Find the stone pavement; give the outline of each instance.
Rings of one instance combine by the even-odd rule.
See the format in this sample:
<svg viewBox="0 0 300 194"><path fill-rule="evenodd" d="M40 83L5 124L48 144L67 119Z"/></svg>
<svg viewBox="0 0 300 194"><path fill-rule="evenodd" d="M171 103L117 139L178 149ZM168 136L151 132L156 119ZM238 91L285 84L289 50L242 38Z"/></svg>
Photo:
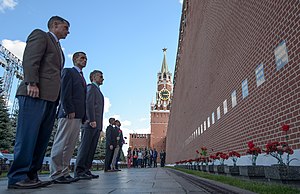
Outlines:
<svg viewBox="0 0 300 194"><path fill-rule="evenodd" d="M108 193L113 194L124 193L128 193L132 194L137 193L171 193L169 194L193 193L206 194L210 192L194 184L177 174L173 173L175 171L165 168L132 168L130 169L122 169L122 171L116 172L109 172L97 171L93 173L100 175L99 179L85 180L81 180L77 182L69 184L53 184L47 187L42 188L21 190L17 189L7 189L7 179L5 178L0 179L0 194L27 194L25 193L34 194L104 194ZM221 185L233 191L232 193L252 193L250 192L221 184ZM40 176L40 180L46 180L47 176ZM215 184L220 185L219 183L214 182Z"/></svg>

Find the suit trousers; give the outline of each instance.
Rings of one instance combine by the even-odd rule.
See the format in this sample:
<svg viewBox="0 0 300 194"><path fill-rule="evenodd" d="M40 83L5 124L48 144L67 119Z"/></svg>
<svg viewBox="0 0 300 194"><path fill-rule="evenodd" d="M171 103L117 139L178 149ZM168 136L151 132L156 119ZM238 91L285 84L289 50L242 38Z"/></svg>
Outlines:
<svg viewBox="0 0 300 194"><path fill-rule="evenodd" d="M111 169L110 165L111 165L114 152L114 148L115 149L114 147L112 151L109 147L109 145L106 145L105 161L105 166L104 170L109 170Z"/></svg>
<svg viewBox="0 0 300 194"><path fill-rule="evenodd" d="M25 96L17 96L19 104L19 110L15 141L14 154L14 160L10 169L8 173L8 184L10 185L25 179L28 178L33 179L38 177L37 172L41 169L44 156L54 124L55 118L56 106L57 106L56 102L53 102L31 97Z"/></svg>
<svg viewBox="0 0 300 194"><path fill-rule="evenodd" d="M56 134L54 138L54 141L51 152L50 171L50 177L53 181L54 180L60 177L69 175L69 169L70 161L72 157L76 144L79 138L79 133L81 125L82 119L77 119L59 118L58 121L58 128Z"/></svg>
<svg viewBox="0 0 300 194"><path fill-rule="evenodd" d="M112 163L111 161L112 169L116 169L116 165L117 159L119 153L120 147L118 144L114 151L113 156Z"/></svg>
<svg viewBox="0 0 300 194"><path fill-rule="evenodd" d="M81 133L81 141L78 150L78 152L76 160L75 172L75 176L79 176L79 175L88 173L92 165L92 163L97 146L101 131L102 130L96 129L86 128L82 128Z"/></svg>

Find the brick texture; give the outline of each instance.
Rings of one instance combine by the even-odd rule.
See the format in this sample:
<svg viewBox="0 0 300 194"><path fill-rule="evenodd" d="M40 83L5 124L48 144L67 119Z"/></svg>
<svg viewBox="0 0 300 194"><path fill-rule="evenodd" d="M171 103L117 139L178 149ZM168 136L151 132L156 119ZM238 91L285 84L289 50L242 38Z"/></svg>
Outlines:
<svg viewBox="0 0 300 194"><path fill-rule="evenodd" d="M286 123L290 125L289 142L293 149L300 149L300 111L300 1L296 0L200 0L185 0L182 12L178 49L174 79L174 93L167 132L167 162L174 162L195 157L195 151L202 146L208 147L209 154L219 151L225 152L233 150L245 154L247 147L247 142L251 140L260 147L264 148L266 143L276 140L285 141L285 136L281 130L281 124ZM289 59L288 63L277 71L274 51L282 41L285 41ZM257 87L255 70L259 64L263 64L265 80L261 85ZM242 83L246 78L248 82L248 91L249 95L245 98L242 97ZM210 127L199 135L197 129L207 121L209 116ZM237 105L232 108L231 93L236 90ZM224 115L223 103L226 99L228 112ZM217 110L220 106L221 118L217 121ZM214 113L215 124L212 124L212 113Z"/></svg>

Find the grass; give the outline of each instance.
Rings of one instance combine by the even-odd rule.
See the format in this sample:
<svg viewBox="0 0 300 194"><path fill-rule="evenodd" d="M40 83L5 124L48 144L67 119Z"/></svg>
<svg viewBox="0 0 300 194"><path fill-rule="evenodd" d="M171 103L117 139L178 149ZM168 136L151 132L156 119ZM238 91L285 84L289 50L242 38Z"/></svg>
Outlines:
<svg viewBox="0 0 300 194"><path fill-rule="evenodd" d="M226 184L230 185L243 189L251 191L256 193L263 194L300 194L300 189L295 188L295 187L283 185L281 184L275 184L259 182L247 180L243 180L238 178L225 176L221 175L217 175L199 171L185 169L173 167L167 167L170 168L175 169L183 172L204 178L220 182Z"/></svg>

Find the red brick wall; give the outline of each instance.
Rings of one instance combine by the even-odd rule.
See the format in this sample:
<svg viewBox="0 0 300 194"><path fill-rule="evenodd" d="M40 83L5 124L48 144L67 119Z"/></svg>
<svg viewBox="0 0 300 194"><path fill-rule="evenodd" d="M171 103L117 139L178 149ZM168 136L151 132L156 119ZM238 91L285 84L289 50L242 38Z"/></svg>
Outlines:
<svg viewBox="0 0 300 194"><path fill-rule="evenodd" d="M150 145L150 134L137 134L133 133L135 134L129 134L129 146L133 148L139 148L137 149L142 148L149 147Z"/></svg>
<svg viewBox="0 0 300 194"><path fill-rule="evenodd" d="M285 141L281 128L281 123L288 123L291 127L289 138L289 142L293 149L300 149L300 129L300 58L300 0L232 0L228 1L194 0L185 1L182 16L178 49L174 79L174 93L167 135L167 163L195 157L195 150L204 145L208 147L210 153L218 151L226 152L233 150L245 153L248 141L253 140L258 146L263 147L267 142L276 140ZM274 50L282 41L286 42L288 52L289 62L277 72L275 60ZM198 135L190 141L186 141L199 126L210 117L210 124L213 111L215 115L215 123L200 135ZM264 66L265 82L257 88L255 70L261 62ZM241 82L247 78L249 95L243 100ZM231 93L236 90L237 105L232 108L231 99ZM224 115L223 110L223 100L227 100L228 113ZM221 108L221 118L217 120L217 107Z"/></svg>

